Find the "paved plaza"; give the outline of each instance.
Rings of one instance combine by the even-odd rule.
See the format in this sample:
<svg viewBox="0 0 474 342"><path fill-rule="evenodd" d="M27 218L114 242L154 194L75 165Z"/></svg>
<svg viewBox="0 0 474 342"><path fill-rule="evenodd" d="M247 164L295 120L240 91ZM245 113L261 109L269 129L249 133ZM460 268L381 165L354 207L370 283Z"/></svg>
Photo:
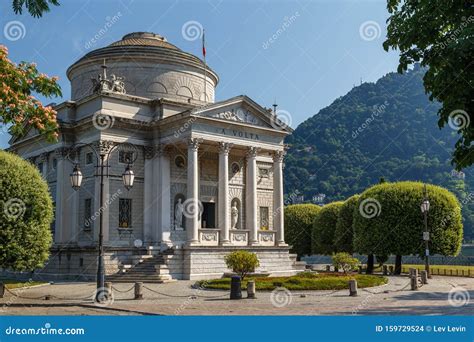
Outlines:
<svg viewBox="0 0 474 342"><path fill-rule="evenodd" d="M360 288L358 297L349 297L348 290L332 291L289 291L282 289L278 291L268 292L258 291L256 299L229 300L229 291L192 289L193 281L180 281L163 284L144 284L143 300L134 300L134 283L113 283L114 293L113 301L103 305L95 305L92 300L95 292L96 283L58 283L7 292L4 298L0 299L2 315L357 315L470 315L474 313L474 278L448 277L434 276L428 284L416 291L411 291L408 277L390 277L387 285L370 288L366 290ZM49 295L49 300L43 299ZM247 297L244 290L243 297Z"/></svg>

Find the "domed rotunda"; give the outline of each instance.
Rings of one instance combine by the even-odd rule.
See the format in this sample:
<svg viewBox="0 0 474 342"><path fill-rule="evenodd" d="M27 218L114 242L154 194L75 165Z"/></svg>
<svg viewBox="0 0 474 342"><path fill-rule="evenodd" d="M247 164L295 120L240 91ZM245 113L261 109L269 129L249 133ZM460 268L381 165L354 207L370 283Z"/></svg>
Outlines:
<svg viewBox="0 0 474 342"><path fill-rule="evenodd" d="M145 281L160 282L172 279L203 279L219 277L229 272L223 258L231 251L246 250L257 254L261 265L255 272L273 275L284 275L297 273L296 255L290 255L284 232L283 160L285 153L284 138L293 131L277 119L275 112L260 105L244 94L215 102L215 92L219 76L199 58L180 49L156 33L138 32L125 35L121 40L88 53L68 68L67 75L71 83L71 99L55 106L60 127L58 142L49 143L32 128L24 136L11 139L9 149L36 164L48 183L55 206L55 219L51 229L54 239L50 260L45 268L35 273L41 276L86 280L94 280L97 267L97 245L103 241L107 278L111 281ZM71 187L73 169L82 174L81 184ZM125 172L133 173L133 183L125 186ZM98 178L102 161L104 174Z"/></svg>

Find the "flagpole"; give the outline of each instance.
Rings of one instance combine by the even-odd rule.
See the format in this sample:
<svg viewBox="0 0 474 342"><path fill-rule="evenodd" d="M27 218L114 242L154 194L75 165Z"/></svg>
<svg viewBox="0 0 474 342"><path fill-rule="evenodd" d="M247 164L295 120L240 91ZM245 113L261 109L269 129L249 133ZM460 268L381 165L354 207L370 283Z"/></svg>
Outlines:
<svg viewBox="0 0 474 342"><path fill-rule="evenodd" d="M202 49L204 65L204 102L207 102L207 88L206 84L207 72L206 58L205 41L205 31L203 28L202 39Z"/></svg>

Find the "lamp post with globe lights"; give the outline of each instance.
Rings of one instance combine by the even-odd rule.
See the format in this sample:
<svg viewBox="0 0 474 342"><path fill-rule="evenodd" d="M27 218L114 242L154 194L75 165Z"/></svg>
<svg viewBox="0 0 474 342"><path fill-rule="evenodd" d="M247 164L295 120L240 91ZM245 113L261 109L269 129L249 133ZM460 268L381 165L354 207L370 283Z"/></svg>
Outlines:
<svg viewBox="0 0 474 342"><path fill-rule="evenodd" d="M425 269L427 273L428 278L432 278L431 277L429 269L429 246L430 234L428 230L428 221L427 223L429 208L430 210L430 203L427 197L427 194L426 185L424 185L423 196L423 200L420 206L422 212L424 216L424 226L423 239L425 242Z"/></svg>
<svg viewBox="0 0 474 342"><path fill-rule="evenodd" d="M127 143L117 143L107 152L99 151L90 144L80 143L70 147L69 151L74 152L81 147L87 146L95 154L96 160L96 170L95 177L100 177L100 185L99 198L100 208L104 208L104 178L109 177L109 171L108 173L109 164L108 162L110 154L119 147L128 146L135 149L134 145ZM99 210L99 233L98 250L97 287L95 299L96 302L103 302L107 300L109 295L108 291L105 287L104 251L103 240L103 219L102 210ZM127 160L127 166L125 170L122 174L122 179L124 187L129 190L133 187L135 175L131 167L139 155L135 152L133 155L133 160ZM74 169L70 175L71 186L76 191L80 189L83 178L78 162L72 161L68 158L74 165Z"/></svg>

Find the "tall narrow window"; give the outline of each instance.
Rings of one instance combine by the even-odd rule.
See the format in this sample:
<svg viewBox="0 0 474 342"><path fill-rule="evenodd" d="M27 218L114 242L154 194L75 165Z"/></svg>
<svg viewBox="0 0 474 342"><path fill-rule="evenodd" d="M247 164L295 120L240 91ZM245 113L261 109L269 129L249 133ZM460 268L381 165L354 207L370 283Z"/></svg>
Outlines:
<svg viewBox="0 0 474 342"><path fill-rule="evenodd" d="M129 199L120 198L119 201L119 228L130 228L131 226L132 210L132 201L133 200Z"/></svg>
<svg viewBox="0 0 474 342"><path fill-rule="evenodd" d="M260 207L260 229L263 230L269 230L269 208L267 207Z"/></svg>
<svg viewBox="0 0 474 342"><path fill-rule="evenodd" d="M86 152L85 159L85 164L88 165L92 164L93 162L93 154L92 152L88 152L87 154Z"/></svg>
<svg viewBox="0 0 474 342"><path fill-rule="evenodd" d="M92 225L92 200L91 198L87 198L84 202L84 230L90 230Z"/></svg>

